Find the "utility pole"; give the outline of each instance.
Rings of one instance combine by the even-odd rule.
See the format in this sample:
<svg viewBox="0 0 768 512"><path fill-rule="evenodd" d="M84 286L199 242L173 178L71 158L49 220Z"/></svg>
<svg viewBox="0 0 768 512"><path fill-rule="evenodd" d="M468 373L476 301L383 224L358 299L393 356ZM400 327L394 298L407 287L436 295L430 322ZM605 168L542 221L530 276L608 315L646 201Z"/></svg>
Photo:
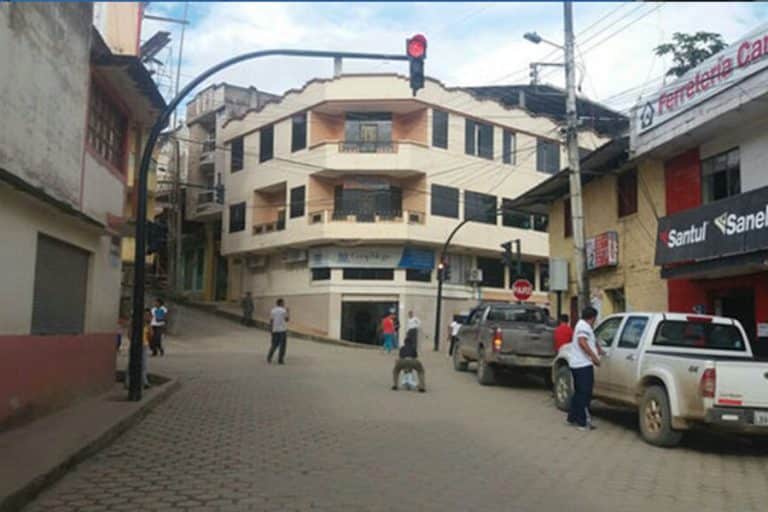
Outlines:
<svg viewBox="0 0 768 512"><path fill-rule="evenodd" d="M574 48L573 17L572 1L564 1L565 62L565 73L567 94L566 103L567 130L566 135L570 174L570 199L574 248L573 261L574 276L577 284L579 311L590 305L590 294L588 276L586 269L585 236L578 140L578 116L577 111Z"/></svg>
<svg viewBox="0 0 768 512"><path fill-rule="evenodd" d="M175 159L174 188L173 196L174 200L174 252L173 259L174 263L173 268L172 282L173 284L172 289L175 295L179 296L182 290L181 275L182 233L183 218L181 182L181 161L180 142L174 135Z"/></svg>

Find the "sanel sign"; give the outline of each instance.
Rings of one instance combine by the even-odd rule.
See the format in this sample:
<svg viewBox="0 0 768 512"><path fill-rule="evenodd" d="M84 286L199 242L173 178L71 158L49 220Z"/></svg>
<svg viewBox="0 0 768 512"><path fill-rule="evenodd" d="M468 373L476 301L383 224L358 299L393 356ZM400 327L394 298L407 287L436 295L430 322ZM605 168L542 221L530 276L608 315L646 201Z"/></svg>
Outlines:
<svg viewBox="0 0 768 512"><path fill-rule="evenodd" d="M759 189L660 219L655 261L657 265L687 261L695 261L768 249L768 186Z"/></svg>
<svg viewBox="0 0 768 512"><path fill-rule="evenodd" d="M638 134L651 130L696 105L768 66L768 23L703 62L698 66L644 100L635 108L635 122Z"/></svg>

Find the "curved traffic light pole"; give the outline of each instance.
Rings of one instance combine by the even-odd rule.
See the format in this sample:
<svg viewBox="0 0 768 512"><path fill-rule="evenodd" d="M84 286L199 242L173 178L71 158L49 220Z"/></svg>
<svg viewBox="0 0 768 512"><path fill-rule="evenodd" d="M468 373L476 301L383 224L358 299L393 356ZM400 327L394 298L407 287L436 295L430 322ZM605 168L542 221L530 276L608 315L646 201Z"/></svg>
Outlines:
<svg viewBox="0 0 768 512"><path fill-rule="evenodd" d="M147 186L149 169L154 149L161 132L173 112L184 98L206 79L218 72L240 62L270 56L282 56L342 59L377 60L409 60L408 55L305 50L273 49L246 53L226 60L208 69L189 82L170 102L158 117L150 132L142 155L137 184L138 196L136 214L132 324L129 363L130 384L129 389L129 400L137 401L141 400L143 383L141 379L142 367L142 347L145 283Z"/></svg>

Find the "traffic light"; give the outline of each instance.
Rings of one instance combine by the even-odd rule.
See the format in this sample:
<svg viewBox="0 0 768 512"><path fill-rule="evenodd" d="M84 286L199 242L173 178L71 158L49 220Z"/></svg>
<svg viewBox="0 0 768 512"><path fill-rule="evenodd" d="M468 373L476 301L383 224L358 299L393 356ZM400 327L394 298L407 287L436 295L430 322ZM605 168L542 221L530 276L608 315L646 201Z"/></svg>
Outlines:
<svg viewBox="0 0 768 512"><path fill-rule="evenodd" d="M513 261L512 250L512 241L507 241L509 242L502 243L501 246L504 250L502 257L504 264L510 268L512 268Z"/></svg>
<svg viewBox="0 0 768 512"><path fill-rule="evenodd" d="M414 96L418 90L424 87L424 60L426 57L427 41L424 35L418 34L406 40L406 49L409 60L410 68L410 86Z"/></svg>
<svg viewBox="0 0 768 512"><path fill-rule="evenodd" d="M219 184L215 186L215 199L216 203L220 204L224 204L224 186L221 184Z"/></svg>
<svg viewBox="0 0 768 512"><path fill-rule="evenodd" d="M450 279L450 266L447 261L443 260L438 265L438 279L444 282Z"/></svg>

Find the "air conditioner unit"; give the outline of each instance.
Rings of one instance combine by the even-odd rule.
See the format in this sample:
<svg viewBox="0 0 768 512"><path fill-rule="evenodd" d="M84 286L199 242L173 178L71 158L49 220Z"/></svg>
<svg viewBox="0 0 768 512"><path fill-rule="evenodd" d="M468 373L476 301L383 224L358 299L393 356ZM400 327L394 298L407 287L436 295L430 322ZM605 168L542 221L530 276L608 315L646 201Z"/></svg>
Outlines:
<svg viewBox="0 0 768 512"><path fill-rule="evenodd" d="M265 267L267 263L267 255L250 255L246 257L246 266L250 269L254 269L258 268Z"/></svg>
<svg viewBox="0 0 768 512"><path fill-rule="evenodd" d="M470 269L467 274L467 282L474 283L478 283L483 281L483 273L482 269L479 269Z"/></svg>
<svg viewBox="0 0 768 512"><path fill-rule="evenodd" d="M298 263L307 261L307 251L298 249L290 249L282 252L282 261L285 263Z"/></svg>

